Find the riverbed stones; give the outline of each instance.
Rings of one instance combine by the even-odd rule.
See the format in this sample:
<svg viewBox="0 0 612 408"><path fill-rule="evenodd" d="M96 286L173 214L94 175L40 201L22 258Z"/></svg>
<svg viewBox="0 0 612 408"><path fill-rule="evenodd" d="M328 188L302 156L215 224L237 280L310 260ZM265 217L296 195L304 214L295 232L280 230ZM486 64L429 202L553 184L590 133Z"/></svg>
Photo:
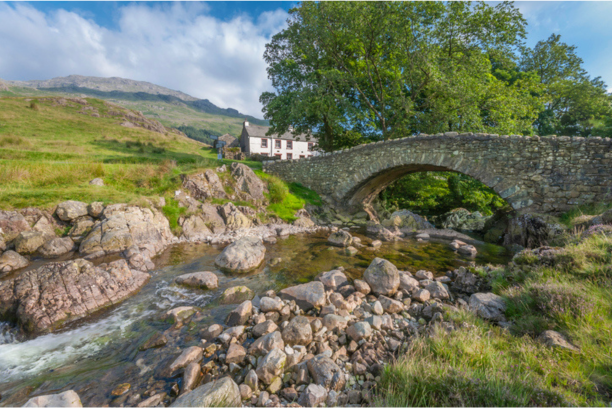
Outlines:
<svg viewBox="0 0 612 408"><path fill-rule="evenodd" d="M399 287L400 283L399 273L396 267L390 262L381 258L375 258L367 268L364 274L364 278L375 294L389 296L394 295Z"/></svg>
<svg viewBox="0 0 612 408"><path fill-rule="evenodd" d="M254 337L260 337L266 335L275 331L278 330L278 326L272 321L271 320L267 320L263 322L258 324L253 327L252 331L251 331Z"/></svg>
<svg viewBox="0 0 612 408"><path fill-rule="evenodd" d="M344 388L346 380L343 372L337 364L327 356L319 355L307 361L308 370L315 384L325 387L327 389L338 391L342 391Z"/></svg>
<svg viewBox="0 0 612 408"><path fill-rule="evenodd" d="M415 273L414 278L415 276L416 280L433 280L434 278L434 276L432 272L424 270L419 270Z"/></svg>
<svg viewBox="0 0 612 408"><path fill-rule="evenodd" d="M266 250L264 245L261 239L256 237L243 237L226 247L223 251L215 260L216 265L223 270L233 272L243 273L251 271L260 266L264 259Z"/></svg>
<svg viewBox="0 0 612 408"><path fill-rule="evenodd" d="M305 407L316 407L325 402L327 398L328 394L326 388L320 385L315 384L311 384L303 391L298 400L298 405Z"/></svg>
<svg viewBox="0 0 612 408"><path fill-rule="evenodd" d="M221 325L217 324L212 324L206 328L201 331L200 334L203 339L209 341L211 341L218 336L223 332L223 328Z"/></svg>
<svg viewBox="0 0 612 408"><path fill-rule="evenodd" d="M87 206L88 207L87 203L82 202L78 201L69 200L61 203L57 205L56 211L56 215L63 221L67 221L69 222L83 216L88 214Z"/></svg>
<svg viewBox="0 0 612 408"><path fill-rule="evenodd" d="M48 263L39 268L25 272L15 278L0 282L0 315L12 316L26 332L45 332L53 329L61 324L82 318L104 307L117 304L137 291L149 280L149 274L130 270L125 260L119 260L106 264L94 266L91 262L81 259L70 261Z"/></svg>
<svg viewBox="0 0 612 408"><path fill-rule="evenodd" d="M177 370L186 366L193 362L199 363L203 357L203 351L201 347L193 346L184 350L170 365L168 369L170 373L172 373Z"/></svg>
<svg viewBox="0 0 612 408"><path fill-rule="evenodd" d="M28 254L33 254L50 238L48 234L38 231L23 231L14 239L15 251L23 255Z"/></svg>
<svg viewBox="0 0 612 408"><path fill-rule="evenodd" d="M295 316L282 331L282 337L284 342L290 346L299 345L306 346L312 342L313 334L309 319L304 316Z"/></svg>
<svg viewBox="0 0 612 408"><path fill-rule="evenodd" d="M189 240L204 240L214 233L209 229L204 220L199 214L195 214L185 218L181 217L178 222L182 229L182 236Z"/></svg>
<svg viewBox="0 0 612 408"><path fill-rule="evenodd" d="M242 302L238 307L228 314L226 321L228 326L238 326L243 325L247 322L250 317L252 313L252 302L249 300L245 300L247 301Z"/></svg>
<svg viewBox="0 0 612 408"><path fill-rule="evenodd" d="M282 309L283 305L282 301L279 299L265 296L260 299L260 302L259 307L261 311L265 313L270 312L278 312Z"/></svg>
<svg viewBox="0 0 612 408"><path fill-rule="evenodd" d="M152 348L157 348L162 347L166 345L168 341L166 337L163 333L159 332L157 333L156 333L147 340L140 348L141 352Z"/></svg>
<svg viewBox="0 0 612 408"><path fill-rule="evenodd" d="M246 286L235 286L226 289L221 296L220 301L221 304L234 304L241 303L246 300L252 300L254 297L254 293L251 289Z"/></svg>
<svg viewBox="0 0 612 408"><path fill-rule="evenodd" d="M444 300L448 299L450 296L444 284L438 281L432 281L426 285L425 289L429 291L431 296L435 299Z"/></svg>
<svg viewBox="0 0 612 408"><path fill-rule="evenodd" d="M486 320L501 321L505 319L504 313L506 309L505 301L499 296L492 293L474 293L469 300L469 307L477 313L477 315Z"/></svg>
<svg viewBox="0 0 612 408"><path fill-rule="evenodd" d="M56 258L66 254L74 250L76 245L70 237L55 237L48 241L38 248L37 252L42 256L46 258Z"/></svg>
<svg viewBox="0 0 612 408"><path fill-rule="evenodd" d="M269 352L274 349L278 349L282 350L285 346L281 333L279 331L275 331L261 337L252 343L248 350L248 353L255 356L261 356L265 355Z"/></svg>
<svg viewBox="0 0 612 408"><path fill-rule="evenodd" d="M399 274L400 278L400 289L404 291L406 291L410 293L414 290L419 288L419 281L414 278L410 276L410 274L404 272L400 272Z"/></svg>
<svg viewBox="0 0 612 408"><path fill-rule="evenodd" d="M325 290L323 283L317 281L311 282L286 288L280 291L279 295L281 299L292 300L304 311L308 311L314 308L319 308L325 305L326 301Z"/></svg>
<svg viewBox="0 0 612 408"><path fill-rule="evenodd" d="M364 321L360 321L348 327L346 332L348 336L356 342L358 342L363 339L367 339L367 338L371 337L372 333L371 327L369 323Z"/></svg>
<svg viewBox="0 0 612 408"><path fill-rule="evenodd" d="M371 291L371 289L368 283L362 280L358 279L355 279L353 283L356 291L361 293L365 295L369 294Z"/></svg>
<svg viewBox="0 0 612 408"><path fill-rule="evenodd" d="M56 394L45 395L39 396L29 399L23 407L83 407L80 398L76 392L72 390L69 390L64 392Z"/></svg>
<svg viewBox="0 0 612 408"><path fill-rule="evenodd" d="M405 308L402 302L389 298L382 295L378 297L378 301L382 307L385 312L390 314L399 313Z"/></svg>
<svg viewBox="0 0 612 408"><path fill-rule="evenodd" d="M323 317L322 323L324 327L326 327L328 331L335 331L339 332L344 330L347 326L348 321L346 317L340 316L333 314L328 314Z"/></svg>
<svg viewBox="0 0 612 408"><path fill-rule="evenodd" d="M332 233L328 238L328 244L339 247L347 247L351 245L352 241L352 237L350 233L341 229Z"/></svg>
<svg viewBox="0 0 612 408"><path fill-rule="evenodd" d="M241 396L239 386L228 376L226 376L202 385L187 393L180 396L170 405L173 407L209 407L222 406L237 407L241 406Z"/></svg>
<svg viewBox="0 0 612 408"><path fill-rule="evenodd" d="M246 351L244 347L236 343L230 345L226 354L226 359L225 361L227 365L232 363L237 364L241 364L244 360L246 356Z"/></svg>
<svg viewBox="0 0 612 408"><path fill-rule="evenodd" d="M547 330L542 332L538 338L538 340L547 346L552 348L556 347L578 352L581 350L572 344L560 333L553 330Z"/></svg>
<svg viewBox="0 0 612 408"><path fill-rule="evenodd" d="M323 283L325 290L329 290L336 291L341 287L349 284L345 274L339 269L335 269L330 271L319 274L315 279Z"/></svg>
<svg viewBox="0 0 612 408"><path fill-rule="evenodd" d="M417 288L412 292L411 299L422 303L427 302L431 297L431 296L430 292L426 289L422 289Z"/></svg>
<svg viewBox="0 0 612 408"><path fill-rule="evenodd" d="M6 250L0 257L0 277L11 272L25 267L29 265L28 259L22 256L16 252L12 250Z"/></svg>
<svg viewBox="0 0 612 408"><path fill-rule="evenodd" d="M183 394L192 390L197 384L200 380L201 375L202 375L201 371L200 364L196 362L192 362L187 365L184 371L183 376L183 382L181 392Z"/></svg>
<svg viewBox="0 0 612 408"><path fill-rule="evenodd" d="M277 348L273 348L270 352L269 351L259 363L256 370L257 375L260 381L267 385L271 384L274 378L281 376L285 367L286 359L286 354L281 350Z"/></svg>
<svg viewBox="0 0 612 408"><path fill-rule="evenodd" d="M206 271L201 272L197 272L185 274L181 275L176 278L176 283L187 286L200 288L212 290L218 288L218 279L216 275L212 272Z"/></svg>
<svg viewBox="0 0 612 408"><path fill-rule="evenodd" d="M181 324L197 312L196 308L192 306L180 306L169 310L165 313L164 317L170 321L175 324Z"/></svg>

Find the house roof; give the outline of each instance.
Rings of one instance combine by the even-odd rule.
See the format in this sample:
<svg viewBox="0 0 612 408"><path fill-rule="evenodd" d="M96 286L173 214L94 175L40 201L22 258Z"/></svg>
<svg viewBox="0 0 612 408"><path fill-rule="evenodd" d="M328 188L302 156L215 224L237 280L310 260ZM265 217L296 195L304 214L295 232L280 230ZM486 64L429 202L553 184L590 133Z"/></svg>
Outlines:
<svg viewBox="0 0 612 408"><path fill-rule="evenodd" d="M237 138L227 133L223 135L218 137L218 141L219 140L225 141L230 143L237 139Z"/></svg>
<svg viewBox="0 0 612 408"><path fill-rule="evenodd" d="M275 134L271 136L266 135L266 134L270 128L268 127L256 125L249 123L245 128L249 137L265 138L276 139L291 140L298 141L306 141L315 142L315 139L304 134L295 134L292 132L287 132L281 135Z"/></svg>

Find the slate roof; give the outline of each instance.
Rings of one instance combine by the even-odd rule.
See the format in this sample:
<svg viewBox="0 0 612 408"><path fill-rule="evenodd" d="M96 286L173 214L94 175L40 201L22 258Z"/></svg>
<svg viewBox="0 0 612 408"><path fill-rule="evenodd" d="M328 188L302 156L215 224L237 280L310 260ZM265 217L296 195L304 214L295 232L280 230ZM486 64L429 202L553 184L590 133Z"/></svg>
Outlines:
<svg viewBox="0 0 612 408"><path fill-rule="evenodd" d="M311 137L307 139L307 135L303 134L297 135L291 132L287 132L281 135L275 134L271 136L267 136L266 134L270 127L255 125L250 123L245 128L249 137L276 139L315 142L315 139Z"/></svg>

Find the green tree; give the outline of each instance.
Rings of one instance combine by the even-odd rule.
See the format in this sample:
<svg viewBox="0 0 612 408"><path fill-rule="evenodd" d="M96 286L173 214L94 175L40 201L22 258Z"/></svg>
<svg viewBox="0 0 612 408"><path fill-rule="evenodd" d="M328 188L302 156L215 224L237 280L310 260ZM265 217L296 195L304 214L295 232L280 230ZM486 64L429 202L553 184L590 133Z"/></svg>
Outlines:
<svg viewBox="0 0 612 408"><path fill-rule="evenodd" d="M537 129L537 133L543 135L555 134L571 136L590 136L599 132L596 128L602 124L606 117L610 115L610 99L604 82L598 77L591 79L582 66L583 60L576 54L576 47L562 42L560 35L553 34L546 40L538 42L533 49L525 49L522 58L521 65L522 71L533 71L539 76L541 84L545 86L544 96L547 100L546 107L540 114L534 125Z"/></svg>
<svg viewBox="0 0 612 408"><path fill-rule="evenodd" d="M299 132L309 132L326 151L367 141L401 137L413 134L449 131L490 131L528 134L541 106L537 80L530 75L508 82L493 73L493 61L503 70L514 69L516 52L525 36L525 22L518 10L509 3L501 3L493 7L483 3L447 2L305 2L290 11L291 16L286 29L274 36L267 46L264 56L269 65L268 74L276 91L261 94L265 117L270 120L273 132L283 132L293 125Z"/></svg>

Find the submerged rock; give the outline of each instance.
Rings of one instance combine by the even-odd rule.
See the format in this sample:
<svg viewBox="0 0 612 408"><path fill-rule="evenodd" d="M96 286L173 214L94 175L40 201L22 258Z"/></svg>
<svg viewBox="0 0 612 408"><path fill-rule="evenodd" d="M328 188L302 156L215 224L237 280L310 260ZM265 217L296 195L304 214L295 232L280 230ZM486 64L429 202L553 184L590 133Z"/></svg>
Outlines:
<svg viewBox="0 0 612 408"><path fill-rule="evenodd" d="M252 300L254 297L254 292L246 286L234 286L226 289L221 296L220 303L223 304L234 304L241 303L246 300Z"/></svg>
<svg viewBox="0 0 612 408"><path fill-rule="evenodd" d="M49 331L64 323L82 318L102 308L119 303L140 289L149 280L149 274L131 270L124 259L96 266L82 258L72 261L48 263L37 269L26 272L15 278L0 282L0 316L13 317L27 332L40 332Z"/></svg>
<svg viewBox="0 0 612 408"><path fill-rule="evenodd" d="M253 270L260 266L264 260L266 250L261 239L254 237L244 237L227 246L219 256L215 260L216 265L222 269L233 272L248 272Z"/></svg>
<svg viewBox="0 0 612 408"><path fill-rule="evenodd" d="M185 274L181 275L176 278L176 283L178 284L206 289L216 289L218 286L218 279L216 275L212 272L206 271L198 272Z"/></svg>
<svg viewBox="0 0 612 408"><path fill-rule="evenodd" d="M352 243L352 237L350 233L341 229L331 234L328 238L328 243L331 245L341 247L348 247Z"/></svg>

